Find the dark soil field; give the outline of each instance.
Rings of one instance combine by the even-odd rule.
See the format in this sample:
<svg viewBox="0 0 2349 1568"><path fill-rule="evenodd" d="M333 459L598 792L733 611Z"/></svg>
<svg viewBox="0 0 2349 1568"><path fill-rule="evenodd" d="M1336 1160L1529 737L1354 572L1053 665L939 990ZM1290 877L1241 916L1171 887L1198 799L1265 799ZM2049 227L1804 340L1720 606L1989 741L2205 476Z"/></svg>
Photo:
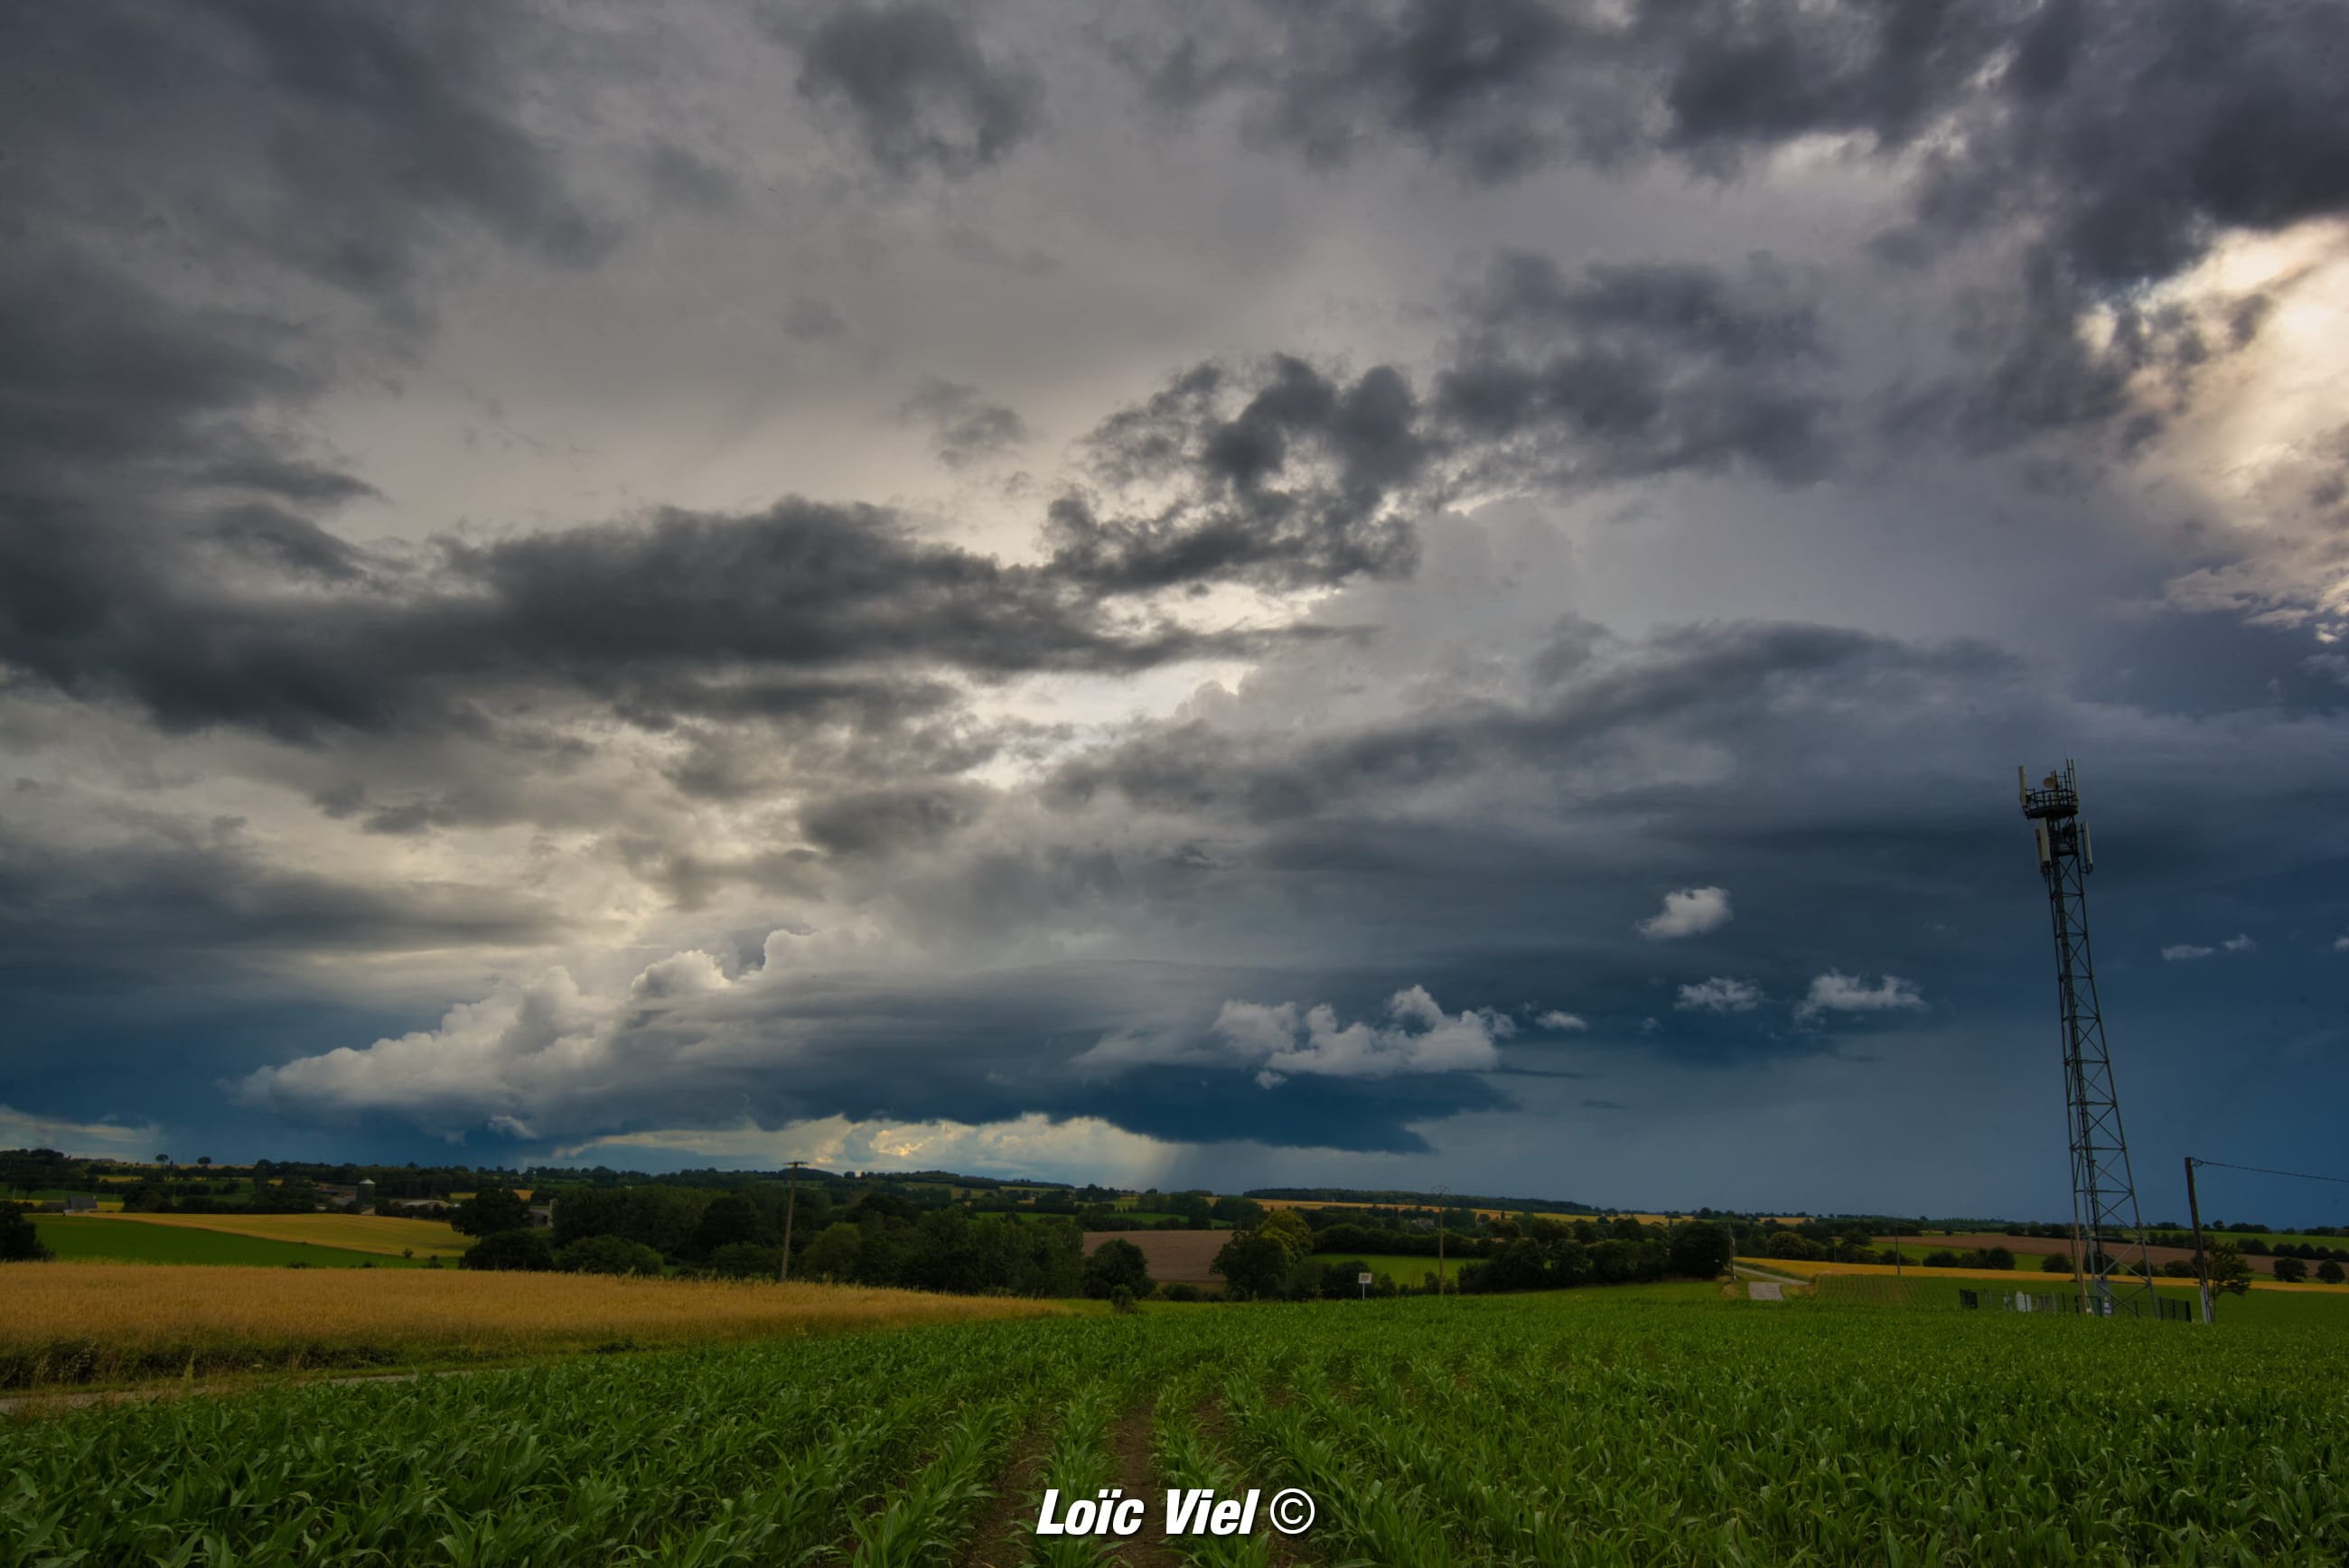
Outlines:
<svg viewBox="0 0 2349 1568"><path fill-rule="evenodd" d="M1174 1231L1170 1232L1113 1232L1086 1233L1083 1246L1088 1256L1110 1239L1128 1240L1141 1249L1148 1262L1152 1278L1162 1283L1183 1283L1220 1286L1222 1280L1209 1270L1209 1264L1230 1237L1227 1232Z"/></svg>

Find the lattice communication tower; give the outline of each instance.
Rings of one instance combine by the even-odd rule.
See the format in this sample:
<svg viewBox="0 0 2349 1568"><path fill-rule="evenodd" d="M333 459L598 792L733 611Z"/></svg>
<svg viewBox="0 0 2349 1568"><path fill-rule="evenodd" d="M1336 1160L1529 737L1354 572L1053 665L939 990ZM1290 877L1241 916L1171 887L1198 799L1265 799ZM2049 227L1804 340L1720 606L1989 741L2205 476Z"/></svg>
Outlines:
<svg viewBox="0 0 2349 1568"><path fill-rule="evenodd" d="M2081 1309L2100 1315L2151 1314L2156 1301L2148 1251L2138 1244L2134 1264L2110 1261L2108 1243L2142 1243L2143 1231L2092 964L2085 882L2093 869L2092 841L2081 815L2076 767L2067 758L2060 774L2051 773L2034 789L2018 767L2018 785L2024 816L2031 821L2049 900L2055 945L2074 1193L2074 1237L2080 1271Z"/></svg>

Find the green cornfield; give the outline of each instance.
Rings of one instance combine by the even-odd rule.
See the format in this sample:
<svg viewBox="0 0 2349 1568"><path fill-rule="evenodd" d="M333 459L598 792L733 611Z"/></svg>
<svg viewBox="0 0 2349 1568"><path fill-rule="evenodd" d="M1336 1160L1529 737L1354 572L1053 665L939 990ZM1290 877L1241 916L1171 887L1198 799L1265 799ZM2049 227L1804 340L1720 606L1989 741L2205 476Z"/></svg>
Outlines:
<svg viewBox="0 0 2349 1568"><path fill-rule="evenodd" d="M0 1564L914 1564L1276 1563L1780 1564L2339 1563L2349 1559L2349 1315L2329 1300L2251 1304L2219 1327L1956 1311L1941 1302L1727 1302L1706 1285L1503 1297L1187 1309L879 1332L843 1337L598 1357L395 1383L296 1386L93 1408L0 1426ZM1157 1540L1164 1488L1304 1488L1319 1510L1307 1535ZM1152 1500L1140 1542L1030 1537L1045 1487L1072 1498L1113 1486Z"/></svg>

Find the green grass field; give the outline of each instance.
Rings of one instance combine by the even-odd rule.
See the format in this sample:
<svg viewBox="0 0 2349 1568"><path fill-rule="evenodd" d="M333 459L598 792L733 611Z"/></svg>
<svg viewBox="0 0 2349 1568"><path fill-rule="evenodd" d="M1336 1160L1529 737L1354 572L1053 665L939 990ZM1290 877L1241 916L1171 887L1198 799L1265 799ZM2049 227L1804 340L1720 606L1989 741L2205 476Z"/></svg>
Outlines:
<svg viewBox="0 0 2349 1568"><path fill-rule="evenodd" d="M1764 1564L2340 1563L2349 1552L2349 1313L2326 1299L2282 1297L2218 1328L1803 1300L1763 1306L1701 1284L1515 1296L1222 1307L925 1329L558 1363L402 1383L267 1387L231 1398L160 1399L86 1409L0 1428L0 1568L50 1563L586 1562L1112 1564L1106 1542L1029 1537L1044 1488L1071 1499L1117 1486L1156 1505L1164 1487L1304 1488L1319 1512L1304 1541L1176 1539L1166 1560L1225 1568L1280 1563Z"/></svg>
<svg viewBox="0 0 2349 1568"><path fill-rule="evenodd" d="M2246 1241L2257 1241L2272 1248L2281 1243L2300 1244L2303 1243L2349 1252L2349 1237L2331 1237L2278 1233L2240 1233L2209 1231L2205 1233L2205 1242L2231 1241L2240 1244ZM2190 1238L2191 1232L2184 1233Z"/></svg>
<svg viewBox="0 0 2349 1568"><path fill-rule="evenodd" d="M1922 1243L1910 1241L1900 1243L1898 1250L1906 1261L1915 1263L1935 1252L1952 1252L1961 1253L1973 1249L1930 1240ZM2015 1253L2017 1273L2036 1273L2039 1267L2041 1254ZM1871 1249L1871 1262L1874 1254L1894 1249L1880 1246Z"/></svg>
<svg viewBox="0 0 2349 1568"><path fill-rule="evenodd" d="M96 1219L43 1214L32 1216L41 1239L62 1261L115 1260L143 1263L278 1266L300 1263L317 1267L420 1267L422 1260L292 1242L281 1242L190 1227L141 1223L130 1219Z"/></svg>
<svg viewBox="0 0 2349 1568"><path fill-rule="evenodd" d="M1960 1291L1972 1288L1984 1302L1986 1309L1995 1308L1997 1293L2015 1290L2034 1295L2064 1295L2075 1288L2071 1277L2023 1273L2010 1284L1987 1279L1944 1277L1937 1271L1921 1271L1896 1279L1886 1276L1826 1275L1816 1282L1820 1299L1850 1303L1903 1303L1928 1310L1961 1310ZM2331 1332L2349 1331L2349 1296L2327 1292L2256 1289L2239 1296L2218 1292L2216 1305L2220 1322ZM2193 1282L2164 1280L2156 1282L2160 1296L2195 1307L2199 1295Z"/></svg>
<svg viewBox="0 0 2349 1568"><path fill-rule="evenodd" d="M1315 1262L1326 1264L1361 1261L1375 1274L1391 1276L1399 1285L1413 1286L1436 1277L1438 1259L1394 1254L1318 1253L1312 1255ZM1456 1284L1464 1260L1454 1254L1446 1261L1444 1272L1449 1279Z"/></svg>

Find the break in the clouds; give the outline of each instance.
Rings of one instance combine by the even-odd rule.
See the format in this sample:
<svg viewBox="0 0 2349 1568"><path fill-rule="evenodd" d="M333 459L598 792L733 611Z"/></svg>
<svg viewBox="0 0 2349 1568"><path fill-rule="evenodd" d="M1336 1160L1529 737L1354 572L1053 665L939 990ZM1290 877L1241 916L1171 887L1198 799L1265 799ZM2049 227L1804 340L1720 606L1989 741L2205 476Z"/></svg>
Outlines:
<svg viewBox="0 0 2349 1568"><path fill-rule="evenodd" d="M2064 1165L2046 1070L2046 903L2002 778L2077 756L2100 854L2093 903L2106 1016L2140 1140L2313 1142L2340 1078L2349 502L2339 347L2349 321L2349 19L2313 0L1998 0L1983 6L1227 0L1102 7L874 0L585 15L571 7L98 0L47 11L0 58L0 985L10 1026L0 1140L346 1155L941 1164L1166 1181L1443 1184L1625 1202L2058 1212ZM1922 1097L2000 1130L1992 1147L1915 1121Z"/></svg>

